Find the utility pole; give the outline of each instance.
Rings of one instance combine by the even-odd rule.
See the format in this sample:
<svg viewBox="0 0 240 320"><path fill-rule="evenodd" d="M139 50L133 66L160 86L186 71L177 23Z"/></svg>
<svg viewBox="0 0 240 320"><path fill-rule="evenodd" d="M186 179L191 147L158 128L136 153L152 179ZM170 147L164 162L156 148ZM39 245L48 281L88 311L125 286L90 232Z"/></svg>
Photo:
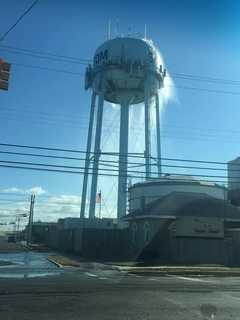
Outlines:
<svg viewBox="0 0 240 320"><path fill-rule="evenodd" d="M18 242L19 238L19 234L20 220L20 216L16 216L16 223L15 221L16 229L16 239Z"/></svg>
<svg viewBox="0 0 240 320"><path fill-rule="evenodd" d="M29 220L28 227L27 244L29 245L31 243L32 239L32 230L33 220L34 210L35 198L35 194L32 194L31 196L30 203L30 207Z"/></svg>

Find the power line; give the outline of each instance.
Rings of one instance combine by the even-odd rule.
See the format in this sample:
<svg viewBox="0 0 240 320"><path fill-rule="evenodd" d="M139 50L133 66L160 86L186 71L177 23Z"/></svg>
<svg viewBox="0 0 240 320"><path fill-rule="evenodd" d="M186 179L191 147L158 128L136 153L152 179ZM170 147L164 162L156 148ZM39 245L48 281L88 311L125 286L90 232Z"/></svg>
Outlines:
<svg viewBox="0 0 240 320"><path fill-rule="evenodd" d="M29 68L38 69L46 71L51 71L61 73L69 74L73 75L84 76L84 73L72 72L67 70L59 69L52 68L39 66L33 65L24 64L15 62L12 62L10 63L16 66L20 66L22 67Z"/></svg>
<svg viewBox="0 0 240 320"><path fill-rule="evenodd" d="M169 87L181 89L187 90L202 91L213 93L225 94L236 95L240 95L240 92L231 91L217 90L210 89L204 88L189 87L185 86L181 86L177 85L178 86L169 85L164 87Z"/></svg>
<svg viewBox="0 0 240 320"><path fill-rule="evenodd" d="M31 122L35 122L38 126L45 125L51 125L77 128L80 130L87 130L87 126L83 126L79 125L77 121L71 120L67 120L63 121L63 119L59 119L57 118L53 119L44 116L40 116L36 119L33 117L39 112L27 112L25 116L21 118L17 117L15 118L10 112L9 116L4 114L5 112L8 113L8 111L3 109L0 113L1 113L1 118L12 120L10 121L24 122L28 119L31 119ZM194 133L189 136L189 133L180 131L181 132L169 131L163 130L162 138L173 138L183 140L190 140L209 141L213 140L217 142L226 143L238 143L238 138L233 139L226 136L219 136L211 134L204 134ZM238 134L240 134L240 131L234 130L222 130L231 132ZM135 132L137 131L141 132L143 131L139 128L130 127ZM14 112L24 113L24 111L13 111ZM111 126L104 125L107 128L111 129ZM184 127L178 126L169 126L174 127L182 128ZM204 137L211 138L209 139L204 139ZM168 128L168 125L162 127ZM195 128L199 131L200 129ZM195 135L193 138L193 134ZM13 109L8 110L10 111ZM47 114L49 113L44 113Z"/></svg>
<svg viewBox="0 0 240 320"><path fill-rule="evenodd" d="M23 165L28 165L42 167L58 168L69 169L84 170L84 167L76 166L56 165L51 164L37 163L21 161L20 161L0 160L0 163L12 164ZM229 178L226 176L222 176L206 175L194 174L195 177L202 177L221 178ZM136 174L142 174L146 173L144 171L128 170L128 171L123 173L126 175L131 174L131 173ZM118 171L120 170L111 168L112 169L105 168L101 168L101 167L97 170L101 171L116 172L120 172ZM192 176L193 175L187 174L173 173L173 175L190 176ZM89 168L89 170L93 170L93 168Z"/></svg>
<svg viewBox="0 0 240 320"><path fill-rule="evenodd" d="M58 159L69 160L85 161L85 158L73 157L64 156L48 155L43 154L25 153L21 152L3 151L0 150L0 154L16 155L33 157L48 158ZM227 169L223 168L201 167L192 166L172 165L166 164L162 164L162 167L171 168L189 169L204 170L225 171L227 171ZM119 161L113 160L101 160L99 161L101 166L107 166L109 167L118 168L118 165ZM128 165L133 167L136 166L144 166L144 163L127 161ZM240 172L240 170L230 169L229 172ZM152 164L152 163L150 165L155 167L158 165L156 164ZM45 164L49 166L51 165L49 164ZM75 168L79 168L77 167L72 167ZM240 164L237 165L240 166Z"/></svg>
<svg viewBox="0 0 240 320"><path fill-rule="evenodd" d="M238 85L240 84L240 80L234 80L221 78L217 78L208 76L203 76L195 75L180 73L171 73L171 74L176 76L174 77L183 78L189 80L195 80L209 82L216 82L230 84L234 84Z"/></svg>
<svg viewBox="0 0 240 320"><path fill-rule="evenodd" d="M186 90L192 90L201 92L205 92L221 94L238 95L240 95L240 92L235 91L217 90L205 88L200 88L184 86L174 85L166 85L163 87L168 87ZM73 75L84 76L84 73L74 72L66 70L39 66L33 65L29 65L15 62L11 62L11 64L18 66L29 68L38 69L45 71L50 71L60 73L70 74Z"/></svg>
<svg viewBox="0 0 240 320"><path fill-rule="evenodd" d="M43 172L64 173L82 175L84 174L84 171L63 170L42 168L32 167L13 165L6 165L0 164L0 167L4 168L19 169L37 171ZM191 180L182 178L167 178L167 176L165 176L160 178L158 177L151 177L152 181L156 180L161 181L175 181L180 182L184 181L187 182L191 182ZM128 175L118 174L98 173L98 176L113 177L126 177L140 179L142 180L142 176ZM201 181L195 179L195 182L218 183L226 184L226 181L222 180L207 180L205 179ZM169 175L173 175L181 176L185 177L188 176L192 177L192 175L180 174L174 174L176 173ZM95 175L97 173L92 172L91 175ZM237 184L240 182L231 182Z"/></svg>
<svg viewBox="0 0 240 320"><path fill-rule="evenodd" d="M0 143L0 146L7 147L11 147L22 148L39 150L54 151L64 152L73 153L87 154L87 152L85 151L74 149L56 148L50 147L36 146L24 145L20 144ZM209 164L226 165L229 163L225 162L213 161L199 160L185 159L175 158L161 157L161 160L174 161L185 162L200 163ZM146 159L146 157L142 154L134 154L130 153L126 155L130 158ZM100 155L109 155L117 157L119 156L119 152L101 152ZM99 153L96 153L92 151L90 154L95 155L95 154L99 155ZM153 156L149 157L156 160L159 159L156 157L151 157ZM232 164L235 165L240 165L238 164Z"/></svg>
<svg viewBox="0 0 240 320"><path fill-rule="evenodd" d="M89 118L87 117L89 116L80 114L76 117L69 113L62 113L58 112L57 114L55 113L43 111L39 111L31 110L35 107L31 105L23 105L15 107L16 108L2 105L2 107L1 111L11 111L19 113L23 114L22 113L26 111L27 111L28 115L30 113L35 115L35 114L46 117L51 116L55 118L58 117L62 117L64 121L67 119L65 118L70 118L70 120L75 120L75 122L80 118L85 120Z"/></svg>
<svg viewBox="0 0 240 320"><path fill-rule="evenodd" d="M6 164L6 167L12 167L8 164L15 165L13 166L14 168L29 169L35 169L41 171L45 170L46 171L58 172L67 173L75 173L82 174L82 172L78 171L68 170L52 169L48 169L51 168L72 169L80 170L84 170L84 167L75 166L57 165L38 163L29 162L17 161L12 161L0 160L0 163L2 163ZM228 179L226 178L235 179L239 179L236 177L229 177L220 175L200 174L194 174L194 177L209 178L221 178ZM128 170L128 171L116 176L121 176L121 175L138 178L143 178L140 176L134 176L131 174L143 174L146 172L140 171ZM103 171L105 175L105 171L110 172L119 172L119 169L114 170L116 169L101 168L100 166L99 171ZM193 174L189 174L175 173L175 172L170 174L173 176L181 176L185 177L188 176L192 178ZM29 166L35 166L35 168L33 167L25 167L27 166L31 165ZM93 171L93 168L89 168L89 169ZM20 168L19 165L24 165L24 167L20 166ZM40 168L38 167L44 167L44 169ZM94 174L92 171L90 174ZM212 182L214 181L210 180L208 180ZM154 178L156 177L152 177L150 178ZM153 171L152 174L154 174ZM224 182L226 181L221 181Z"/></svg>
<svg viewBox="0 0 240 320"><path fill-rule="evenodd" d="M52 53L37 50L33 50L11 46L5 46L1 45L0 48L3 50L11 52L18 54L22 54L32 56L37 58L41 58L58 61L63 61L67 62L87 65L88 63L92 62L92 59L83 58L79 58L71 56L63 55ZM226 84L231 84L240 85L240 80L235 80L205 76L180 73L171 72L171 74L175 76L175 78L177 78L187 80L193 80L207 82L219 83Z"/></svg>
<svg viewBox="0 0 240 320"><path fill-rule="evenodd" d="M1 50L4 51L9 52L15 54L26 55L34 58L43 59L47 60L60 62L71 63L81 65L87 65L88 63L88 61L83 59L75 60L63 58L58 58L49 56L39 55L34 54L26 52L22 52L15 49L15 50L10 49L5 46L0 46Z"/></svg>
<svg viewBox="0 0 240 320"><path fill-rule="evenodd" d="M54 57L56 61L59 59L61 60L59 61L65 60L68 62L72 62L76 63L79 62L87 64L93 61L91 60L93 59L79 58L71 56L63 55L41 51L39 51L15 47L12 46L0 45L0 48L6 50L11 51L15 53L24 54L28 55L31 54L36 56L37 58L40 54L41 58L43 56L48 57L46 56L53 57Z"/></svg>
<svg viewBox="0 0 240 320"><path fill-rule="evenodd" d="M14 24L1 36L0 41L3 41L7 36L18 24L33 8L38 2L40 0L35 0L25 12L23 12Z"/></svg>

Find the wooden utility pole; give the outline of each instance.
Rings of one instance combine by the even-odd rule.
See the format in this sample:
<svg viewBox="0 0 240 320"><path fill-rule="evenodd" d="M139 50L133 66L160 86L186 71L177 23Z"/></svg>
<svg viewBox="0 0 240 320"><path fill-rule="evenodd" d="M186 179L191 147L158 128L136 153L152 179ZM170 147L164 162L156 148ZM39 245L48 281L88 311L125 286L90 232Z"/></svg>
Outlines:
<svg viewBox="0 0 240 320"><path fill-rule="evenodd" d="M34 210L35 198L35 194L33 194L31 195L30 204L30 211L29 216L28 231L27 240L27 244L31 244L32 240L32 230L33 220Z"/></svg>

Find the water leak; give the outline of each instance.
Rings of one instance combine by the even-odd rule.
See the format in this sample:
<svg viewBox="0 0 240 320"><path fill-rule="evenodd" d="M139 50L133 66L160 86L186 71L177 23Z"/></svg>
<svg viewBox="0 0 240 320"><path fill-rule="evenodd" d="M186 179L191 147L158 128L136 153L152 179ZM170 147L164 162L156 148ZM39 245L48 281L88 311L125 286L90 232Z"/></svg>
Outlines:
<svg viewBox="0 0 240 320"><path fill-rule="evenodd" d="M60 274L64 271L46 259L50 253L26 252L18 253L11 254L13 253L0 254L0 265L3 264L0 268L0 278L10 278L21 279L30 278L51 276L55 276Z"/></svg>

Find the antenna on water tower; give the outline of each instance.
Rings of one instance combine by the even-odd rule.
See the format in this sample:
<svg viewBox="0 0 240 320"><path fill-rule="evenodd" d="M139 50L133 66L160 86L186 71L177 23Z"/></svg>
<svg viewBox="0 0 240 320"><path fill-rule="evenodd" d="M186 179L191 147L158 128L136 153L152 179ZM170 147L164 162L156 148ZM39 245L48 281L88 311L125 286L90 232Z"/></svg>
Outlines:
<svg viewBox="0 0 240 320"><path fill-rule="evenodd" d="M144 28L144 39L147 39L147 25L145 23Z"/></svg>
<svg viewBox="0 0 240 320"><path fill-rule="evenodd" d="M108 40L112 39L111 38L111 20L109 20L108 23Z"/></svg>

